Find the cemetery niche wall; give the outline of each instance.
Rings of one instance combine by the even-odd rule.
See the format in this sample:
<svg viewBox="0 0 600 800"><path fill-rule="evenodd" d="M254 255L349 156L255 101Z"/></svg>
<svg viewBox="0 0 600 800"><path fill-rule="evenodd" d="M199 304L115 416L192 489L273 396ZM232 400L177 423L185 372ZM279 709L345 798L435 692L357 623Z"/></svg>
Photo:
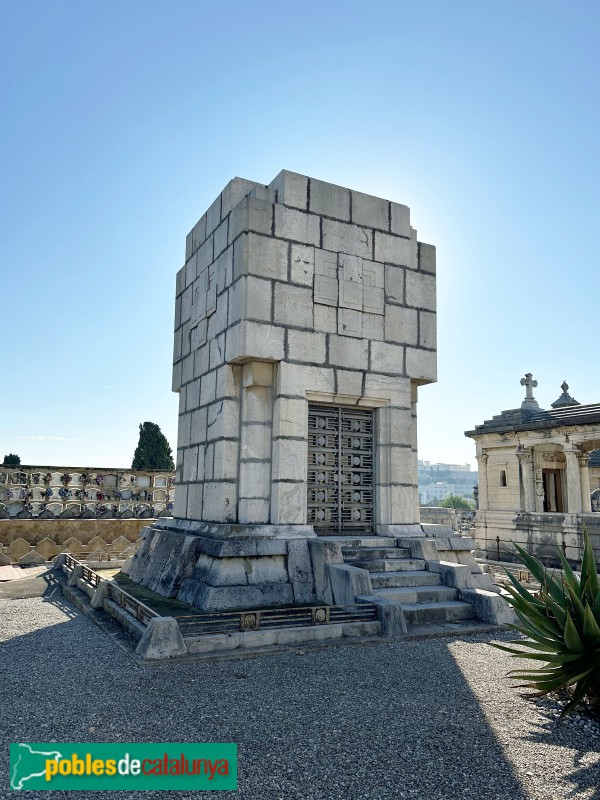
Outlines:
<svg viewBox="0 0 600 800"><path fill-rule="evenodd" d="M417 387L436 381L435 247L418 241L407 206L283 170L268 186L235 177L186 236L186 260L176 279L173 387L180 399L174 514L147 528L129 577L157 591L208 610L280 603L303 603L332 596L325 577L327 560L341 561L339 536L390 537L423 533L419 525L417 454Z"/></svg>
<svg viewBox="0 0 600 800"><path fill-rule="evenodd" d="M133 554L143 521L173 513L174 473L169 471L32 465L20 465L13 467L0 466L0 563L34 564L52 560L58 553L67 551L79 557L100 560Z"/></svg>
<svg viewBox="0 0 600 800"><path fill-rule="evenodd" d="M169 471L131 470L120 468L91 468L23 465L8 467L0 465L0 519L65 518L148 518L172 513L174 473Z"/></svg>

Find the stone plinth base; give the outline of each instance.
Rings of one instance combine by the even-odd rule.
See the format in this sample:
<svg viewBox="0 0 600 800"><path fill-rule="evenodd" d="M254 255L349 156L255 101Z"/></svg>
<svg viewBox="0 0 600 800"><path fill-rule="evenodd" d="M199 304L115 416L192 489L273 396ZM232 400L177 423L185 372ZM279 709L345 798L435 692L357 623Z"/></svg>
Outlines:
<svg viewBox="0 0 600 800"><path fill-rule="evenodd" d="M129 578L164 596L176 598L206 611L213 611L311 603L319 600L319 587L315 585L314 569L309 542L317 538L311 526L291 525L238 525L203 523L164 517L143 530L141 547L129 565Z"/></svg>

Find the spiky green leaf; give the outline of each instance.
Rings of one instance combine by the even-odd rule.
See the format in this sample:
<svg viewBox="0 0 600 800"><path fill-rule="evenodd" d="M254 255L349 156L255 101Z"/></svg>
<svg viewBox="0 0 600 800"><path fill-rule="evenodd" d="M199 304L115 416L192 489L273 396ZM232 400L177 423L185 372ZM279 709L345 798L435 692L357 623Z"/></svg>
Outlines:
<svg viewBox="0 0 600 800"><path fill-rule="evenodd" d="M589 604L585 607L583 619L583 638L586 644L594 646L600 646L600 627L595 618L589 605Z"/></svg>
<svg viewBox="0 0 600 800"><path fill-rule="evenodd" d="M569 613L567 615L567 619L564 632L565 643L570 651L579 653L584 652L585 649L582 642L576 627Z"/></svg>

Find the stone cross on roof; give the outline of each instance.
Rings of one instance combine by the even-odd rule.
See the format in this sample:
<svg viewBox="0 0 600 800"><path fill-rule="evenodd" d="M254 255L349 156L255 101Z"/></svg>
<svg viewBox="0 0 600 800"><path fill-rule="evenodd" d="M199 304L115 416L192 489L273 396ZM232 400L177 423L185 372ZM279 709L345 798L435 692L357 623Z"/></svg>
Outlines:
<svg viewBox="0 0 600 800"><path fill-rule="evenodd" d="M538 382L532 379L532 373L526 373L525 377L521 379L520 384L526 387L526 396L521 405L521 409L528 411L539 411L539 406L533 395L533 388L538 387Z"/></svg>
<svg viewBox="0 0 600 800"><path fill-rule="evenodd" d="M538 382L536 380L532 380L532 373L526 373L525 377L520 379L520 383L522 386L526 386L526 399L534 399L532 390L538 386Z"/></svg>

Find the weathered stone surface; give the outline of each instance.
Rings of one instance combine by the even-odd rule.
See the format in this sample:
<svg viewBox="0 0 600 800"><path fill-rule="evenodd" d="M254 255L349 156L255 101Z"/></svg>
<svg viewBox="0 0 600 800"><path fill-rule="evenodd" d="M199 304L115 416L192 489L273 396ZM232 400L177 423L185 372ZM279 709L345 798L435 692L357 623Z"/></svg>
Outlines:
<svg viewBox="0 0 600 800"><path fill-rule="evenodd" d="M358 192L352 191L352 222L368 227L378 228L382 230L387 231L389 227L389 201Z"/></svg>
<svg viewBox="0 0 600 800"><path fill-rule="evenodd" d="M320 218L316 215L310 214L281 205L277 204L275 207L274 230L275 236L297 242L305 244L318 246L320 241Z"/></svg>
<svg viewBox="0 0 600 800"><path fill-rule="evenodd" d="M288 333L288 350L289 358L293 360L308 362L316 364L324 364L326 357L326 339L325 334L313 332L290 330Z"/></svg>
<svg viewBox="0 0 600 800"><path fill-rule="evenodd" d="M368 259L372 256L372 231L363 227L334 220L323 219L323 246L326 250L339 252ZM386 261L380 258L376 255L376 261Z"/></svg>
<svg viewBox="0 0 600 800"><path fill-rule="evenodd" d="M417 244L416 240L403 238L375 231L375 260L393 265L406 266L412 269L417 269L418 264L417 255Z"/></svg>
<svg viewBox="0 0 600 800"><path fill-rule="evenodd" d="M171 617L156 617L150 620L145 632L136 649L136 654L147 660L153 660L166 659L184 655L188 652L176 620Z"/></svg>
<svg viewBox="0 0 600 800"><path fill-rule="evenodd" d="M308 540L304 541L300 540L290 540L288 543L288 549L287 568L294 595L294 602L310 604L316 600L315 585L308 543Z"/></svg>
<svg viewBox="0 0 600 800"><path fill-rule="evenodd" d="M292 283L305 285L312 288L314 279L315 253L315 248L308 246L296 244L292 244L291 249L291 271L290 275Z"/></svg>
<svg viewBox="0 0 600 800"><path fill-rule="evenodd" d="M398 235L406 237L410 237L411 233L410 222L410 210L407 206L394 202L390 203L391 209L390 216L391 228L391 232Z"/></svg>
<svg viewBox="0 0 600 800"><path fill-rule="evenodd" d="M426 566L429 571L434 572L440 575L444 585L455 588L473 588L473 582L470 568L465 565L460 565L445 561L426 561Z"/></svg>
<svg viewBox="0 0 600 800"><path fill-rule="evenodd" d="M310 179L310 201L309 210L316 214L320 214L340 220L350 221L350 190L339 186L314 179Z"/></svg>
<svg viewBox="0 0 600 800"><path fill-rule="evenodd" d="M311 289L281 283L275 283L274 318L275 323L292 325L313 330L313 302Z"/></svg>
<svg viewBox="0 0 600 800"><path fill-rule="evenodd" d="M327 568L329 575L334 604L339 605L354 605L357 601L357 596L362 595L369 595L372 591L370 575L367 570L345 564L344 565L334 564L328 564Z"/></svg>
<svg viewBox="0 0 600 800"><path fill-rule="evenodd" d="M416 310L399 306L391 305L387 308L385 319L385 337L386 341L414 345L419 344L419 339L418 314Z"/></svg>
<svg viewBox="0 0 600 800"><path fill-rule="evenodd" d="M515 624L516 617L512 609L504 598L495 592L478 589L461 589L460 592L461 599L473 605L476 617L481 620L494 624L503 625Z"/></svg>
<svg viewBox="0 0 600 800"><path fill-rule="evenodd" d="M436 291L435 276L407 270L405 273L406 287L406 305L415 308L423 309L429 311L435 311L436 305Z"/></svg>
<svg viewBox="0 0 600 800"><path fill-rule="evenodd" d="M306 210L308 205L308 177L285 170L282 170L274 180L270 184L270 188L277 192L277 202L286 206L290 206L299 209Z"/></svg>
<svg viewBox="0 0 600 800"><path fill-rule="evenodd" d="M335 564L343 565L343 557L340 543L323 539L312 539L308 543L315 583L315 592L318 601L330 604L333 604L333 596L330 576L328 565Z"/></svg>

